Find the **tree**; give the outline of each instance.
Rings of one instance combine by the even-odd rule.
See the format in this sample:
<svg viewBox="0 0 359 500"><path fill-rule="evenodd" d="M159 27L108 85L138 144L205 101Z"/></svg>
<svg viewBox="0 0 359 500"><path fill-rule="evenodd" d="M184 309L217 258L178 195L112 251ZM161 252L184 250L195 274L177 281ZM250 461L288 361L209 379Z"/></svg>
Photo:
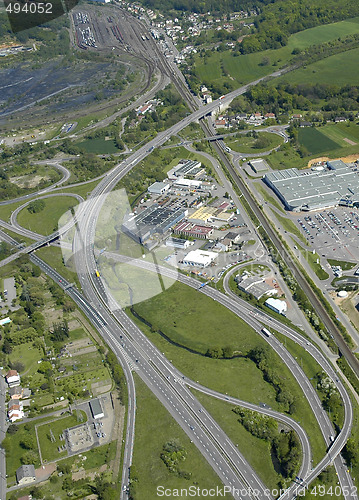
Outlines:
<svg viewBox="0 0 359 500"><path fill-rule="evenodd" d="M18 431L18 426L14 424L12 424L8 427L7 432L8 434L13 435Z"/></svg>
<svg viewBox="0 0 359 500"><path fill-rule="evenodd" d="M27 209L30 213L34 214L42 211L45 207L45 201L43 200L34 200L28 205Z"/></svg>
<svg viewBox="0 0 359 500"><path fill-rule="evenodd" d="M35 447L36 446L34 437L31 435L25 435L21 440L20 442L20 446L25 449L29 450L33 450Z"/></svg>
<svg viewBox="0 0 359 500"><path fill-rule="evenodd" d="M11 354L12 350L12 347L8 339L5 339L2 347L2 351L6 354Z"/></svg>

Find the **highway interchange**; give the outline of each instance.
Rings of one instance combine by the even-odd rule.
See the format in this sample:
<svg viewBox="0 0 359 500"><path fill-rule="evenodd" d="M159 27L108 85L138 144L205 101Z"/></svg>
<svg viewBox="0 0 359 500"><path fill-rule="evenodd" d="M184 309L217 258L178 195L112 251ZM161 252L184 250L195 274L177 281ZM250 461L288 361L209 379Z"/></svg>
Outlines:
<svg viewBox="0 0 359 500"><path fill-rule="evenodd" d="M206 116L245 92L262 79L258 79L205 106L201 107L142 147L106 174L77 213L75 219L49 237L41 239L30 248L20 250L10 258L15 259L21 252L28 252L32 261L36 264L68 293L93 323L121 362L126 378L129 397L125 452L123 470L121 498L126 498L134 439L136 402L132 370L136 372L166 408L198 448L226 486L239 490L232 493L235 498L245 498L244 489L253 498L271 498L270 493L233 443L190 391L190 387L235 404L250 408L284 422L296 431L302 444L303 454L300 476L304 481L295 482L280 498L287 499L295 497L301 488L310 484L329 464L334 463L344 498L357 498L352 481L340 453L350 434L353 416L351 402L344 386L332 366L317 348L296 332L246 303L209 287L202 288L201 292L220 303L243 319L260 334L263 325L267 325L290 338L307 350L334 382L341 396L345 410L345 423L333 444L331 436L335 436L334 429L312 385L295 359L274 336L264 338L286 364L301 387L316 417L329 451L312 470L310 444L304 431L291 419L272 410L247 403L200 386L183 375L168 361L127 316L109 293L101 278L95 276L96 263L93 248L97 219L107 195L126 174L155 148L159 147L189 124ZM59 274L35 255L34 250L66 233L75 224L74 252L76 268L85 297ZM198 281L166 268L160 268L161 273L194 288L198 287ZM159 267L144 261L131 259L131 264L156 272ZM16 226L16 213L12 221L15 225L2 223L3 227L21 233L21 227ZM125 259L125 256L111 255L111 258ZM280 76L281 70L270 76Z"/></svg>

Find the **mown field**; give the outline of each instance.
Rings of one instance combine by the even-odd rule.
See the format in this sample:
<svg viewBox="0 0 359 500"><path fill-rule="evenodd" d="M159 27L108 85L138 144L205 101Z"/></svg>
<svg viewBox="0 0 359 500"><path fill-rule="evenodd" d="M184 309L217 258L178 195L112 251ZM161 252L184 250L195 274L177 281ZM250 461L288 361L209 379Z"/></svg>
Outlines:
<svg viewBox="0 0 359 500"><path fill-rule="evenodd" d="M339 145L316 128L310 127L306 127L304 128L300 128L298 134L298 139L301 144L307 149L310 154L320 154L331 150L338 149Z"/></svg>
<svg viewBox="0 0 359 500"><path fill-rule="evenodd" d="M270 150L281 145L283 143L283 139L277 135L272 133L262 132L257 134L259 138L264 138L266 143L265 147L256 147L257 138L248 136L245 134L241 134L236 137L235 138L231 137L225 140L226 145L230 147L234 151L244 153L255 154Z"/></svg>

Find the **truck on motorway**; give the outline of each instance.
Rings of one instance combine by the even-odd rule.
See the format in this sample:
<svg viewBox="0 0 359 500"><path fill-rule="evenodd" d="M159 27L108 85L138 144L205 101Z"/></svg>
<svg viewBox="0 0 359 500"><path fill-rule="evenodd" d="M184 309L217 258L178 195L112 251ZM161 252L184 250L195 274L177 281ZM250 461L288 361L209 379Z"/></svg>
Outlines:
<svg viewBox="0 0 359 500"><path fill-rule="evenodd" d="M96 268L95 273L96 277L100 277L100 274L98 270Z"/></svg>
<svg viewBox="0 0 359 500"><path fill-rule="evenodd" d="M270 337L272 335L270 331L266 328L262 328L261 332L262 330L262 334L263 333L268 337Z"/></svg>

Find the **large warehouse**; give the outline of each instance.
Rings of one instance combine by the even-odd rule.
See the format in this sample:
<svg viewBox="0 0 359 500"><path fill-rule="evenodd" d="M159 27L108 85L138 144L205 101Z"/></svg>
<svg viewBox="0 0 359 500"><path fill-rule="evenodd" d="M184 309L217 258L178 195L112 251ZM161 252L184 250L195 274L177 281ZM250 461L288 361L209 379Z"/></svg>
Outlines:
<svg viewBox="0 0 359 500"><path fill-rule="evenodd" d="M293 211L311 210L322 209L340 205L352 206L359 203L359 174L357 166L349 165L340 160L327 161L327 167L320 170L314 168L310 170L299 170L294 168L290 169L271 172L265 175L263 179L266 184L272 188L283 202L288 210Z"/></svg>
<svg viewBox="0 0 359 500"><path fill-rule="evenodd" d="M137 215L127 215L122 226L122 231L137 242L143 244L155 233L163 234L180 221L189 213L185 208L174 208L162 207L155 204L148 207Z"/></svg>

